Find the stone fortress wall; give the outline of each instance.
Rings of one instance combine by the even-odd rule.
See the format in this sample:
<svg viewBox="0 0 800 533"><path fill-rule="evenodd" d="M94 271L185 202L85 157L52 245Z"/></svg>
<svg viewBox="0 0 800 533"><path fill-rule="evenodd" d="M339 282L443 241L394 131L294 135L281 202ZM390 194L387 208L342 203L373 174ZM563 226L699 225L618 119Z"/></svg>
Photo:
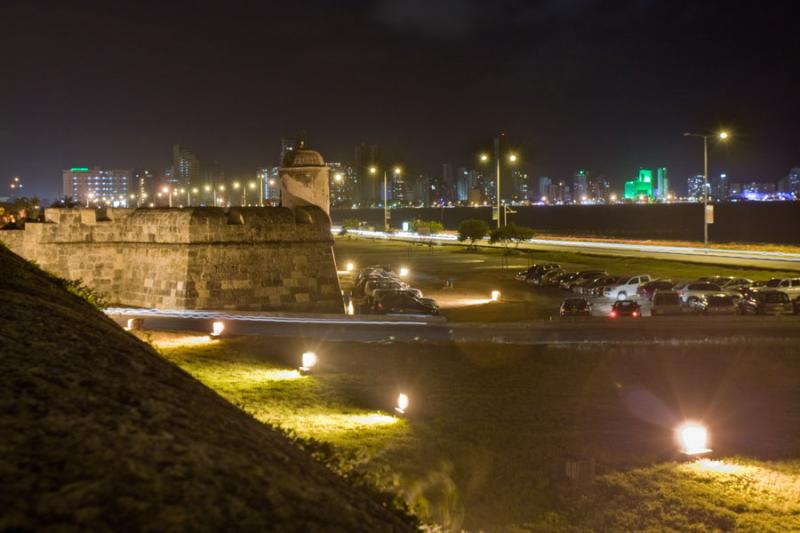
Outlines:
<svg viewBox="0 0 800 533"><path fill-rule="evenodd" d="M80 279L116 304L144 308L279 311L343 312L342 302L333 255L329 217L316 205L292 209L286 207L150 209L46 209L44 223L28 223L24 230L0 231L0 240L14 252L37 263L44 269L69 279Z"/></svg>

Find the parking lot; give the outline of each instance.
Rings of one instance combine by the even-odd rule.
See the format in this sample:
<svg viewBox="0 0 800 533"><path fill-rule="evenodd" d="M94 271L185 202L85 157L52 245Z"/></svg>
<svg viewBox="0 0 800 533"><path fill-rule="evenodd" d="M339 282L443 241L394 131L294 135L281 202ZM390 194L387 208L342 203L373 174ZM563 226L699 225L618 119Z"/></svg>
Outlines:
<svg viewBox="0 0 800 533"><path fill-rule="evenodd" d="M451 322L517 322L558 319L563 300L574 297L585 298L591 305L589 316L609 318L613 305L619 298L619 294L578 293L552 285L544 285L516 279L519 274L534 265L556 263L566 272L596 271L613 276L630 276L647 275L652 280L669 280L672 286L695 280L717 276L730 276L729 280L749 280L760 284L772 279L797 279L798 272L693 264L655 259L609 257L571 253L516 251L491 250L469 251L457 246L424 246L392 241L338 238L335 249L342 287L347 295L359 270L368 265L383 265L397 275L404 269L403 282L421 292L422 297L435 301L439 314ZM635 301L639 306L639 317L652 317L652 300L633 291L622 298ZM700 294L687 294L689 301L682 300L681 313L691 317L701 310L696 307ZM354 308L354 312L372 313L377 311L368 307ZM352 272L346 270L348 264L352 265ZM733 287L724 290L733 294ZM706 280L713 290L715 284ZM740 285L737 290L748 288Z"/></svg>

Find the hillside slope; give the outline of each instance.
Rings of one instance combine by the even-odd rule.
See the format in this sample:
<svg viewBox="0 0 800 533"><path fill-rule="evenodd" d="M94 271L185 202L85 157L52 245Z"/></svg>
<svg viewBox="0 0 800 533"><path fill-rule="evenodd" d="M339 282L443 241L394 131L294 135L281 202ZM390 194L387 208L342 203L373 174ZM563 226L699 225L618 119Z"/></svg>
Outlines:
<svg viewBox="0 0 800 533"><path fill-rule="evenodd" d="M349 485L274 430L254 420L160 356L35 267L0 246L0 530L56 527L69 529L150 530L402 531L414 529L403 517L383 507L376 499Z"/></svg>

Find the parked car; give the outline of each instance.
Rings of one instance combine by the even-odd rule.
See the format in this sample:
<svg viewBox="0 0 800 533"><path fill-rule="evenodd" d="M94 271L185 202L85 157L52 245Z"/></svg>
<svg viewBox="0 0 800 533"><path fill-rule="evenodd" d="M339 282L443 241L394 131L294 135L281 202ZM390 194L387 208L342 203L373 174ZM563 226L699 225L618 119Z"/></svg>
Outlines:
<svg viewBox="0 0 800 533"><path fill-rule="evenodd" d="M680 294L683 302L688 305L692 305L706 295L723 292L720 286L709 282L702 281L698 282L696 281L683 284L675 288Z"/></svg>
<svg viewBox="0 0 800 533"><path fill-rule="evenodd" d="M737 291L742 288L746 288L752 286L754 282L750 279L744 278L728 277L724 282L720 283L721 288L726 291L737 290Z"/></svg>
<svg viewBox="0 0 800 533"><path fill-rule="evenodd" d="M730 294L724 293L707 294L700 298L695 304L695 311L706 315L729 314L736 314L740 311L736 301Z"/></svg>
<svg viewBox="0 0 800 533"><path fill-rule="evenodd" d="M560 278L568 274L566 270L560 268L550 270L542 275L539 279L538 285L543 286L549 286L558 285Z"/></svg>
<svg viewBox="0 0 800 533"><path fill-rule="evenodd" d="M526 279L526 282L532 284L538 284L542 276L548 272L554 270L559 269L561 265L555 264L551 264L549 263L547 264L536 265L536 268L529 272Z"/></svg>
<svg viewBox="0 0 800 533"><path fill-rule="evenodd" d="M606 275L600 275L598 276L592 276L578 281L572 288L572 292L580 294L591 294L593 290L598 286L603 286L614 281L614 277Z"/></svg>
<svg viewBox="0 0 800 533"><path fill-rule="evenodd" d="M752 290L744 297L740 303L740 312L743 314L791 314L795 312L795 309L786 293L773 289L760 289L758 290Z"/></svg>
<svg viewBox="0 0 800 533"><path fill-rule="evenodd" d="M643 274L629 277L628 279L617 285L607 287L604 291L604 296L613 299L625 300L630 296L637 294L638 287L650 281L651 279L649 275Z"/></svg>
<svg viewBox="0 0 800 533"><path fill-rule="evenodd" d="M653 294L651 302L651 316L674 315L682 314L684 308L679 292L672 290L656 290Z"/></svg>
<svg viewBox="0 0 800 533"><path fill-rule="evenodd" d="M532 265L526 269L517 273L516 279L522 281L527 281L535 277L540 276L546 272L560 267L560 265L552 263L545 263L541 264L536 264Z"/></svg>
<svg viewBox="0 0 800 533"><path fill-rule="evenodd" d="M372 297L374 292L379 289L386 289L395 290L406 289L409 287L407 283L393 279L377 279L367 281L364 287L364 292L366 297Z"/></svg>
<svg viewBox="0 0 800 533"><path fill-rule="evenodd" d="M420 314L439 315L439 307L430 299L421 299L405 292L401 292L396 294L386 295L376 304L375 310L380 313L403 314Z"/></svg>
<svg viewBox="0 0 800 533"><path fill-rule="evenodd" d="M613 318L628 316L635 318L641 316L641 309L638 303L632 300L618 300L613 303L609 316Z"/></svg>
<svg viewBox="0 0 800 533"><path fill-rule="evenodd" d="M567 298L562 303L560 307L560 316L564 317L573 316L591 316L591 310L592 308L591 303L584 298Z"/></svg>
<svg viewBox="0 0 800 533"><path fill-rule="evenodd" d="M405 293L417 298L422 298L423 294L421 290L411 287L404 289L376 289L368 300L368 305L374 308L378 302L388 295L392 295Z"/></svg>
<svg viewBox="0 0 800 533"><path fill-rule="evenodd" d="M792 301L800 297L800 277L796 278L774 278L767 282L766 286L780 291L786 293Z"/></svg>
<svg viewBox="0 0 800 533"><path fill-rule="evenodd" d="M652 300L653 296L656 291L668 291L672 289L675 284L673 280L669 279L658 279L654 280L651 280L639 286L637 290L637 296L643 299Z"/></svg>
<svg viewBox="0 0 800 533"><path fill-rule="evenodd" d="M585 271L580 271L575 273L573 277L565 278L565 281L562 281L561 285L563 289L571 290L578 283L588 278L594 278L608 274L607 272L600 270L589 270Z"/></svg>

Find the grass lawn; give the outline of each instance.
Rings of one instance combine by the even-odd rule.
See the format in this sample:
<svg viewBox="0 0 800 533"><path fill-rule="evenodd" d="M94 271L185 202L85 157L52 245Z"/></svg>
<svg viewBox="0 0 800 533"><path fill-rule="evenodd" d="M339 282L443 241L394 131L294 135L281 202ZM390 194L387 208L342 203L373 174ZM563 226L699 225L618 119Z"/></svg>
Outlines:
<svg viewBox="0 0 800 533"><path fill-rule="evenodd" d="M738 268L631 257L611 257L565 252L518 251L513 255L504 255L502 250L486 249L471 251L455 246L433 246L413 245L405 242L338 237L334 249L339 268L343 270L346 262L353 262L356 267L374 264L388 264L397 270L401 265L410 268L409 284L421 289L426 296L436 299L448 320L460 322L491 322L539 320L558 315L558 307L567 293L556 289L532 287L513 279L516 273L534 263L554 262L569 270L603 269L615 275L648 274L655 278L686 279L715 275L736 275L758 280L779 276L795 277L797 273L781 272L748 268ZM490 292L496 289L503 293L502 306L489 302ZM448 279L453 279L454 289L443 289ZM347 280L343 277L343 288L347 288Z"/></svg>
<svg viewBox="0 0 800 533"><path fill-rule="evenodd" d="M800 530L800 386L800 354L796 347L784 343L687 345L561 347L438 343L339 343L250 336L223 339L205 344L160 344L163 355L260 420L333 445L344 471L363 473L377 485L397 491L423 519L452 528L493 531L588 530L608 531L679 530ZM676 462L673 426L687 417L701 419L709 425L714 449L723 463L692 464ZM565 478L565 463L569 459L595 460L598 477L589 486L575 486ZM321 358L312 375L301 377L294 373L301 352L313 348ZM391 418L394 399L402 390L412 399L406 419ZM154 334L157 345L177 334Z"/></svg>

